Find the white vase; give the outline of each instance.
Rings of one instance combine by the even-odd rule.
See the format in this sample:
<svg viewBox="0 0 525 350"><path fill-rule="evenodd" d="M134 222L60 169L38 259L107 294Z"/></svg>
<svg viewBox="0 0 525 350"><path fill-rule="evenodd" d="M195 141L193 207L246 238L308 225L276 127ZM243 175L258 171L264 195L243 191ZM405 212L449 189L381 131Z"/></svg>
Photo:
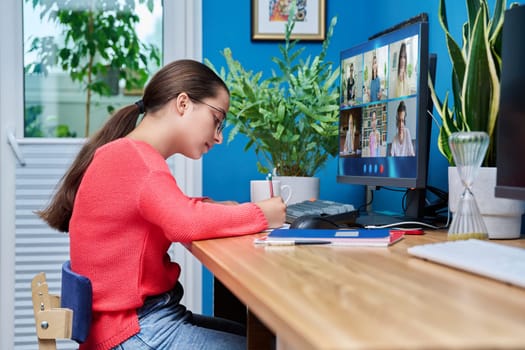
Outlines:
<svg viewBox="0 0 525 350"><path fill-rule="evenodd" d="M292 192L290 198L287 203L288 205L307 200L319 198L319 186L320 182L318 177L308 177L286 176L275 176L274 179L280 181L282 185L286 185L290 186Z"/></svg>
<svg viewBox="0 0 525 350"><path fill-rule="evenodd" d="M473 192L475 198L488 231L489 239L514 239L520 237L522 216L525 212L525 201L510 199L498 198L494 195L496 183L496 167L481 167L474 181ZM448 167L449 193L449 208L452 214L456 211L459 200L464 188L460 180L456 167Z"/></svg>

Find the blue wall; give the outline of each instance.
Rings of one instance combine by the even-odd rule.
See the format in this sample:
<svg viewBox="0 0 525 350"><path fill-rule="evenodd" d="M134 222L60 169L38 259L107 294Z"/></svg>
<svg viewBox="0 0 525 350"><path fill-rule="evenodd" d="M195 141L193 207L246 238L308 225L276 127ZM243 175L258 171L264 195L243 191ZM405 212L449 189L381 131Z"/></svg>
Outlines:
<svg viewBox="0 0 525 350"><path fill-rule="evenodd" d="M451 66L446 47L443 32L439 24L437 15L439 0L403 0L333 1L327 0L327 25L333 16L337 16L338 20L328 54L328 59L337 65L340 51L365 41L369 36L423 12L429 13L429 51L438 54L436 89L441 97L450 87ZM203 56L208 59L217 67L225 66L225 62L220 52L226 47L231 47L235 59L239 60L245 67L257 71L269 72L275 67L270 57L279 55L277 42L252 42L250 29L251 15L251 1L245 0L220 1L212 0L203 0ZM215 146L203 159L203 194L218 200L232 199L241 202L249 200L249 180L254 179L262 179L263 175L257 172L255 155L253 151L244 152L246 139L240 135L232 143ZM364 192L362 186L340 184L336 183L336 161L332 158L323 170L317 174L321 181L321 198L360 205L364 203ZM428 184L447 191L447 170L448 164L437 148L437 140L438 128L433 124L432 129ZM455 38L461 38L461 27L466 19L465 1L447 0L448 23ZM389 191L376 191L373 208L377 210L401 211L400 195ZM319 52L321 44L304 42L307 54L315 55ZM489 0L491 11L495 0ZM205 311L208 312L210 305L205 303Z"/></svg>

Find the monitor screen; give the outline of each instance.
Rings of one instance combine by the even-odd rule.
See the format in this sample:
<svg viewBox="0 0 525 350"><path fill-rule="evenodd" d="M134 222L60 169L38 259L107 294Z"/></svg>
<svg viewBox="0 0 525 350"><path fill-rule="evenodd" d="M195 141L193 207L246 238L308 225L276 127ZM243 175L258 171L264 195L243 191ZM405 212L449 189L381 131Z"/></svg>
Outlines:
<svg viewBox="0 0 525 350"><path fill-rule="evenodd" d="M418 22L393 31L341 52L341 88L339 134L340 145L337 178L338 182L376 186L390 186L412 188L424 188L426 184L430 130L430 118L427 114L429 93L427 84L429 59L428 46L428 22Z"/></svg>

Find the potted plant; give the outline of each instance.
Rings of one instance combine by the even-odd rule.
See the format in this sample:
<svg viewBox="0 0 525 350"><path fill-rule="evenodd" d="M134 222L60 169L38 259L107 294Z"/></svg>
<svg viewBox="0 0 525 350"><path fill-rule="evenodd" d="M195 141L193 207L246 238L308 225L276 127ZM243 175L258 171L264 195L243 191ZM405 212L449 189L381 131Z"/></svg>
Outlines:
<svg viewBox="0 0 525 350"><path fill-rule="evenodd" d="M329 156L335 156L338 151L338 134L339 92L336 81L339 76L339 68L333 68L332 63L325 60L328 47L337 21L336 16L332 19L320 52L317 56L303 60L299 58L306 47L297 47L299 40L290 40L295 23L294 15L290 15L286 24L284 45L278 45L282 57L273 57L272 61L276 64L280 72L272 71L271 76L265 78L263 72L255 72L245 69L233 56L232 51L227 47L222 53L226 60L227 72L224 67L217 73L223 78L230 90L230 106L228 123L232 125L228 138L230 143L239 132L248 138L245 151L253 147L258 158L257 168L263 174L274 173L282 182L293 185L301 179L287 179L283 177L313 177L317 171L323 167ZM294 188L294 197L289 204L299 200L299 190ZM314 178L314 197L318 196L318 179ZM205 62L213 69L217 71L210 61ZM305 194L309 199L311 194Z"/></svg>
<svg viewBox="0 0 525 350"><path fill-rule="evenodd" d="M135 25L141 20L135 11L135 1L92 0L80 2L73 0L60 1L60 8L54 1L38 0L25 0L32 1L32 6L41 8L41 17L56 23L62 28L63 42L57 43L53 37L38 37L33 39L30 50L37 52L40 61L30 64L25 68L28 73L46 74L49 66L57 64L68 73L72 81L80 82L86 93L85 112L85 137L89 136L90 128L90 112L92 95L110 96L118 92L118 80L124 79L127 91L143 86L149 77L148 65L152 63L158 66L160 62L160 52L156 46L142 43L135 32ZM153 10L153 0L139 0L140 5L146 3L149 10Z"/></svg>
<svg viewBox="0 0 525 350"><path fill-rule="evenodd" d="M468 19L463 25L463 41L461 47L454 39L449 30L445 5L445 0L440 0L438 14L440 24L444 31L449 54L452 64L452 108L449 107L449 96L448 91L443 100L439 99L430 79L429 84L432 99L441 120L437 146L451 166L449 170L449 208L453 213L463 188L457 174L449 145L449 137L452 133L462 131L485 131L489 136L489 146L483 162L483 167L474 183L474 194L486 224L490 238L506 238L519 235L519 228L504 228L507 224L495 217L492 207L509 217L509 210L514 210L520 224L523 211L523 202L507 200L514 204L507 204L505 199L494 198L496 152L495 141L500 95L502 31L507 0L496 0L494 11L491 17L487 0L467 0Z"/></svg>

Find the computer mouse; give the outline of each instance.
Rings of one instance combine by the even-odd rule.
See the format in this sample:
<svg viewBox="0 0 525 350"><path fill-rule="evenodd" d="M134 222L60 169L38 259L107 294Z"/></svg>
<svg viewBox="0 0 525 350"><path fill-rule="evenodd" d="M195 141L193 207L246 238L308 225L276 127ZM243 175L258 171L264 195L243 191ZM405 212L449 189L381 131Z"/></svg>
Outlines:
<svg viewBox="0 0 525 350"><path fill-rule="evenodd" d="M342 228L345 226L340 226L334 222L329 219L319 215L304 215L296 218L290 226L290 228L301 229L337 229Z"/></svg>

